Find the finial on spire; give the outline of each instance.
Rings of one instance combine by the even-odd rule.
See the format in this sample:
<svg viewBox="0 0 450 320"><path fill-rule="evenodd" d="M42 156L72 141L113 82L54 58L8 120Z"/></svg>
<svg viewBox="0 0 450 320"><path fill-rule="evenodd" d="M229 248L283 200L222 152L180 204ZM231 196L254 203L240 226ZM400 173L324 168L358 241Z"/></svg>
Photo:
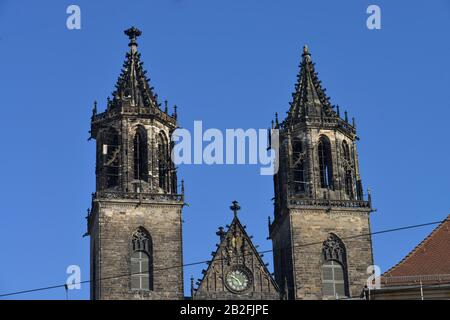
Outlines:
<svg viewBox="0 0 450 320"><path fill-rule="evenodd" d="M223 227L221 225L218 229L218 232L217 230L216 235L220 237L220 241L222 242L226 234L226 232L225 232Z"/></svg>
<svg viewBox="0 0 450 320"><path fill-rule="evenodd" d="M174 109L173 118L177 119L177 107L178 109L177 105L174 105Z"/></svg>
<svg viewBox="0 0 450 320"><path fill-rule="evenodd" d="M137 39L142 33L140 30L133 26L133 27L130 28L124 31L124 34L128 36L130 40L129 46L131 47L133 46L137 46L138 45L136 41Z"/></svg>
<svg viewBox="0 0 450 320"><path fill-rule="evenodd" d="M165 107L164 111L167 115L168 111L168 101L167 99L164 101Z"/></svg>
<svg viewBox="0 0 450 320"><path fill-rule="evenodd" d="M94 117L97 113L97 101L94 101L94 103L92 111L92 116Z"/></svg>
<svg viewBox="0 0 450 320"><path fill-rule="evenodd" d="M237 217L237 210L238 212L241 208L236 200L235 199L232 203L232 207L231 205L230 208L233 212L234 213L234 217Z"/></svg>
<svg viewBox="0 0 450 320"><path fill-rule="evenodd" d="M277 129L279 125L278 114L279 113L275 112L275 121L276 127Z"/></svg>
<svg viewBox="0 0 450 320"><path fill-rule="evenodd" d="M303 47L303 51L302 56L305 61L309 63L310 61L311 63L311 55L309 51L309 49L307 45L304 45Z"/></svg>
<svg viewBox="0 0 450 320"><path fill-rule="evenodd" d="M309 56L310 52L309 54L309 49L307 45L304 45L303 48L303 54L306 54L304 55L308 54Z"/></svg>

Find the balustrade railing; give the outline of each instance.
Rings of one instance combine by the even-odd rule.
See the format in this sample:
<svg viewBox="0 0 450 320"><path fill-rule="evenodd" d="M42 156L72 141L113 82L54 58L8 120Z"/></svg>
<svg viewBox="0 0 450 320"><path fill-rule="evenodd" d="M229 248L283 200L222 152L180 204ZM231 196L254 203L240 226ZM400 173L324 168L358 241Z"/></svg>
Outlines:
<svg viewBox="0 0 450 320"><path fill-rule="evenodd" d="M129 192L107 191L99 191L93 194L93 199L105 199L118 200L122 199L139 200L164 201L173 201L182 202L184 198L182 194L169 194L149 193Z"/></svg>
<svg viewBox="0 0 450 320"><path fill-rule="evenodd" d="M357 200L339 200L317 199L302 199L290 199L289 201L290 205L309 206L333 207L346 208L370 208L371 206L369 201Z"/></svg>

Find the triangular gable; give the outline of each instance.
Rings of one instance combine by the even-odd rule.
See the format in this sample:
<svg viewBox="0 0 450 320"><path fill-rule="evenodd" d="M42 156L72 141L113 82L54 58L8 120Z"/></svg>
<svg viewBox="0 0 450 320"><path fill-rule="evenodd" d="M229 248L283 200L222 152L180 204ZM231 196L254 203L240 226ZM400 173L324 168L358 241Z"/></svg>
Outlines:
<svg viewBox="0 0 450 320"><path fill-rule="evenodd" d="M221 241L207 269L203 273L204 275L194 295L194 299L279 299L280 297L278 288L266 266L238 218L235 216L227 231L220 235ZM238 283L237 287L232 283L233 275L240 275L241 279L235 279ZM244 280L248 278L248 283ZM245 289L241 288L245 285Z"/></svg>

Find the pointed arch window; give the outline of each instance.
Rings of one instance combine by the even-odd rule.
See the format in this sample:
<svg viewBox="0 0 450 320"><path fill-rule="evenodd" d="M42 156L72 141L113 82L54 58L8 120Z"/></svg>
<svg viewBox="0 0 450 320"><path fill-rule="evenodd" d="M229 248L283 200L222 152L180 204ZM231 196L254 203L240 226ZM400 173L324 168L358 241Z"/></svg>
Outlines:
<svg viewBox="0 0 450 320"><path fill-rule="evenodd" d="M133 234L131 243L132 247L131 260L131 290L153 290L153 264L152 257L153 251L151 238L148 232L144 228L140 228Z"/></svg>
<svg viewBox="0 0 450 320"><path fill-rule="evenodd" d="M101 164L102 169L103 181L102 186L106 188L111 188L117 186L119 183L120 150L119 140L119 136L117 132L114 128L110 128L101 134L101 138L99 140L97 153L98 155L97 163Z"/></svg>
<svg viewBox="0 0 450 320"><path fill-rule="evenodd" d="M133 152L134 162L134 179L139 180L148 181L148 149L147 136L147 132L143 126L139 126L135 134L133 141L133 146L134 154Z"/></svg>
<svg viewBox="0 0 450 320"><path fill-rule="evenodd" d="M322 251L323 256L322 273L322 281L323 289L322 287L323 296L330 296L338 298L341 297L348 296L347 268L345 247L341 240L334 234L330 234L326 241L324 241Z"/></svg>
<svg viewBox="0 0 450 320"><path fill-rule="evenodd" d="M350 150L348 145L346 141L344 140L342 143L342 147L344 159L349 162L350 162Z"/></svg>
<svg viewBox="0 0 450 320"><path fill-rule="evenodd" d="M159 187L165 191L169 191L169 169L170 167L169 162L168 145L167 140L164 134L160 133L158 136L157 150L158 154L158 169Z"/></svg>
<svg viewBox="0 0 450 320"><path fill-rule="evenodd" d="M319 140L318 147L318 155L320 175L320 184L322 188L333 188L333 177L332 160L331 145L329 140L326 136L321 136Z"/></svg>
<svg viewBox="0 0 450 320"><path fill-rule="evenodd" d="M304 153L302 141L298 138L294 138L292 141L292 150L293 184L294 194L303 193L306 191L305 173L304 160Z"/></svg>
<svg viewBox="0 0 450 320"><path fill-rule="evenodd" d="M349 199L353 199L354 195L353 190L353 183L352 174L351 170L346 170L345 175L345 193L351 198Z"/></svg>
<svg viewBox="0 0 450 320"><path fill-rule="evenodd" d="M350 148L349 147L345 139L342 143L343 160L344 174L344 180L345 192L350 199L354 199L353 182L352 174L353 168L351 158Z"/></svg>

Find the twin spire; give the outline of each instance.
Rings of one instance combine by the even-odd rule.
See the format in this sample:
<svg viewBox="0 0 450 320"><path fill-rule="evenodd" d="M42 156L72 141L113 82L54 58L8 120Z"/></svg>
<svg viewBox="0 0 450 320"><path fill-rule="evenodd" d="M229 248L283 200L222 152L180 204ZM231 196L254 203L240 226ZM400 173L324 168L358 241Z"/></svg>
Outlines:
<svg viewBox="0 0 450 320"><path fill-rule="evenodd" d="M149 84L150 79L146 77L147 72L143 67L143 63L140 59L141 55L137 50L138 45L137 38L142 35L141 31L134 26L124 31L130 40L129 44L130 50L126 55L126 59L124 63L119 77L115 86L115 90L112 94L113 98L108 100L108 109L125 105L139 107L159 108L158 95L154 93L153 88ZM292 121L303 116L330 117L334 116L339 117L339 110L335 112L330 102L330 98L326 95L326 89L323 88L315 70L315 65L312 61L311 55L307 46L303 46L302 60L293 97L287 119L288 121Z"/></svg>

